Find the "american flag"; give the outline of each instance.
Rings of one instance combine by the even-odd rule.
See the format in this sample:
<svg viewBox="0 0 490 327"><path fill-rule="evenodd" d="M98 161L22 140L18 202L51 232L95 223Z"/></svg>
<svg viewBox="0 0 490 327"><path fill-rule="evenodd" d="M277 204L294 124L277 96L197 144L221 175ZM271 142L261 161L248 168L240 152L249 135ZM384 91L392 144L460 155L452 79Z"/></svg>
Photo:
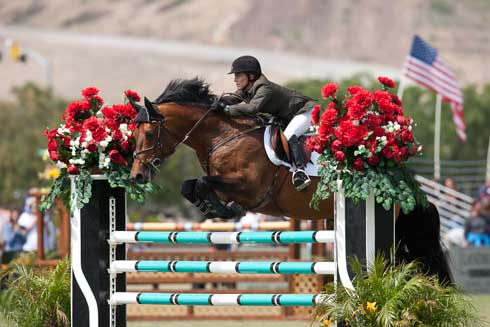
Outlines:
<svg viewBox="0 0 490 327"><path fill-rule="evenodd" d="M463 95L454 75L448 66L438 54L438 51L415 34L410 52L405 61L403 69L403 74L418 83L432 90L441 95L442 101L450 103L453 114L453 118L456 128L456 132L458 136L462 141L466 140L465 128L466 128L463 116Z"/></svg>

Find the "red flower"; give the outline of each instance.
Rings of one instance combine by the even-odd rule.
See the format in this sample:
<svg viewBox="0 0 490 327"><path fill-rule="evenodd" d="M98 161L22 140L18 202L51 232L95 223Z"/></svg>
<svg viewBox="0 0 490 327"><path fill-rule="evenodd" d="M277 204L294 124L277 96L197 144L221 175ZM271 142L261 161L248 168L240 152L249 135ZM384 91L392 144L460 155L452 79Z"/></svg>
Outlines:
<svg viewBox="0 0 490 327"><path fill-rule="evenodd" d="M360 158L356 158L353 163L353 165L354 169L360 171L364 169L364 163L362 159Z"/></svg>
<svg viewBox="0 0 490 327"><path fill-rule="evenodd" d="M116 150L111 150L109 153L109 157L112 162L118 164L122 164L127 166L128 164L127 162L121 154Z"/></svg>
<svg viewBox="0 0 490 327"><path fill-rule="evenodd" d="M57 136L58 135L57 130L58 129L54 129L50 130L46 128L44 134L48 139L51 139Z"/></svg>
<svg viewBox="0 0 490 327"><path fill-rule="evenodd" d="M356 105L362 108L362 109L366 109L370 107L372 103L374 98L372 94L368 91L363 89L358 91L354 96L345 103L344 108L348 108L352 106L356 106Z"/></svg>
<svg viewBox="0 0 490 327"><path fill-rule="evenodd" d="M305 142L305 145L308 151L311 152L315 151L315 146L317 142L316 143L317 138L316 136L312 136L312 137L307 138ZM122 148L122 143L121 146Z"/></svg>
<svg viewBox="0 0 490 327"><path fill-rule="evenodd" d="M98 142L102 141L106 138L107 134L107 133L105 129L101 124L97 117L93 116L86 120L83 125L83 130L87 130L87 129L91 131L93 139Z"/></svg>
<svg viewBox="0 0 490 327"><path fill-rule="evenodd" d="M349 106L347 114L350 119L357 120L361 120L366 114L366 109L359 106L359 105L356 104Z"/></svg>
<svg viewBox="0 0 490 327"><path fill-rule="evenodd" d="M82 91L82 95L85 97L92 97L98 94L99 91L100 90L95 87L89 87L83 90Z"/></svg>
<svg viewBox="0 0 490 327"><path fill-rule="evenodd" d="M50 151L49 154L51 160L56 162L57 161L59 160L59 156L57 152L55 151Z"/></svg>
<svg viewBox="0 0 490 327"><path fill-rule="evenodd" d="M119 130L115 130L112 132L112 136L113 140L118 141L120 141L123 137L122 132Z"/></svg>
<svg viewBox="0 0 490 327"><path fill-rule="evenodd" d="M312 116L312 123L315 125L319 123L321 107L320 105L315 105L313 109L311 114Z"/></svg>
<svg viewBox="0 0 490 327"><path fill-rule="evenodd" d="M325 124L321 124L318 130L318 133L319 137L325 140L328 139L331 135L333 131L333 129L332 127Z"/></svg>
<svg viewBox="0 0 490 327"><path fill-rule="evenodd" d="M129 151L131 148L131 146L129 142L128 141L124 141L121 143L121 147L122 151Z"/></svg>
<svg viewBox="0 0 490 327"><path fill-rule="evenodd" d="M335 97L335 93L337 92L338 88L338 87L337 83L330 83L328 84L327 84L322 87L321 94L324 99L326 99L329 97Z"/></svg>
<svg viewBox="0 0 490 327"><path fill-rule="evenodd" d="M390 94L391 97L393 102L394 103L399 106L402 106L402 103L398 96L394 94Z"/></svg>
<svg viewBox="0 0 490 327"><path fill-rule="evenodd" d="M378 77L378 81L386 87L390 88L394 88L395 86L395 84L393 80L387 77Z"/></svg>
<svg viewBox="0 0 490 327"><path fill-rule="evenodd" d="M96 151L97 149L96 143L94 141L90 141L87 146L87 150L91 152L92 153Z"/></svg>
<svg viewBox="0 0 490 327"><path fill-rule="evenodd" d="M64 136L63 143L66 147L70 147L71 138L70 136L66 136L65 138Z"/></svg>
<svg viewBox="0 0 490 327"><path fill-rule="evenodd" d="M141 99L138 93L129 89L124 92L125 96L129 99L130 98L137 102L139 102Z"/></svg>
<svg viewBox="0 0 490 327"><path fill-rule="evenodd" d="M334 153L334 159L337 161L341 163L345 160L345 156L344 152L340 151L338 151Z"/></svg>
<svg viewBox="0 0 490 327"><path fill-rule="evenodd" d="M99 106L103 106L102 105L104 102L104 100L100 97L97 95L93 96L92 99L96 101Z"/></svg>
<svg viewBox="0 0 490 327"><path fill-rule="evenodd" d="M327 110L325 110L320 119L321 123L330 127L334 126L333 125L337 120L337 114L338 112L334 109L330 108L330 105Z"/></svg>
<svg viewBox="0 0 490 327"><path fill-rule="evenodd" d="M373 166L377 166L378 165L380 161L379 156L378 156L374 154L369 157L368 157L367 161L369 165Z"/></svg>
<svg viewBox="0 0 490 327"><path fill-rule="evenodd" d="M382 101L385 101L392 102L392 98L390 93L386 91L382 90L378 90L373 93L374 100L378 103Z"/></svg>
<svg viewBox="0 0 490 327"><path fill-rule="evenodd" d="M414 142L414 138L412 133L407 129L403 129L401 133L401 136L402 142L407 143L412 143Z"/></svg>
<svg viewBox="0 0 490 327"><path fill-rule="evenodd" d="M398 124L402 125L406 125L407 123L406 118L403 116L397 116L396 119L398 123Z"/></svg>
<svg viewBox="0 0 490 327"><path fill-rule="evenodd" d="M334 153L340 150L341 150L342 144L339 140L334 140L331 145L331 149Z"/></svg>
<svg viewBox="0 0 490 327"><path fill-rule="evenodd" d="M75 174L79 173L78 172L78 170L77 166L73 165L69 165L67 169L68 173L72 175Z"/></svg>
<svg viewBox="0 0 490 327"><path fill-rule="evenodd" d="M349 94L353 95L357 93L362 90L365 90L362 87L358 86L351 86L347 87L347 90Z"/></svg>
<svg viewBox="0 0 490 327"><path fill-rule="evenodd" d="M347 136L350 140L352 144L358 145L362 144L368 132L367 128L363 125L358 125L360 126L353 126L349 131Z"/></svg>
<svg viewBox="0 0 490 327"><path fill-rule="evenodd" d="M56 141L57 140L51 139L50 139L48 143L48 151L56 151L58 149L58 145Z"/></svg>

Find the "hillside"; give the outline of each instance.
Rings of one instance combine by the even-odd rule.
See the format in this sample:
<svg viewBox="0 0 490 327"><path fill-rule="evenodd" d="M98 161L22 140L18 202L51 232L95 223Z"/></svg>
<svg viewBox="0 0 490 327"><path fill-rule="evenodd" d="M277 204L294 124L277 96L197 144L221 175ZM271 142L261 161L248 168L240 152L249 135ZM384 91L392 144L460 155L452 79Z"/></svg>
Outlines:
<svg viewBox="0 0 490 327"><path fill-rule="evenodd" d="M54 70L54 87L60 95L77 98L79 90L89 85L96 85L107 92L109 102L121 100L121 90L131 87L156 97L171 78L201 76L210 81L217 92L234 89L231 79L226 74L232 59L240 54L251 53L260 57L268 76L280 83L293 79L317 77L339 78L361 71L396 77L410 46L412 35L417 33L438 48L443 57L450 65L461 84L490 82L490 78L484 69L490 57L490 2L486 0L459 1L443 0L404 0L400 1L372 0L368 1L350 0L337 1L329 0L144 0L124 1L102 0L18 0L14 1L0 0L0 37L13 37L23 45L39 52L52 62ZM6 58L0 64L0 98L11 97L11 88L32 79L42 84L42 69L32 60L25 64L13 64Z"/></svg>

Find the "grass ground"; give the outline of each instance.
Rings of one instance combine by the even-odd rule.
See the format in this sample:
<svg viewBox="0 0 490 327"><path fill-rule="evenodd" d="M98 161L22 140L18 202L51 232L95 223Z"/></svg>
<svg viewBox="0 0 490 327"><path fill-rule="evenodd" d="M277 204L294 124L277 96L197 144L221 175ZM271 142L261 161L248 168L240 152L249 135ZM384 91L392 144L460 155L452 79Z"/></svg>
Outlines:
<svg viewBox="0 0 490 327"><path fill-rule="evenodd" d="M311 325L308 321L231 321L186 321L185 323L182 321L169 321L165 322L129 322L127 327L180 327L185 325L187 327L264 327L306 327ZM488 322L483 326L490 327L490 294L483 295L473 295L473 302L480 316ZM3 320L0 316L0 327L11 327Z"/></svg>

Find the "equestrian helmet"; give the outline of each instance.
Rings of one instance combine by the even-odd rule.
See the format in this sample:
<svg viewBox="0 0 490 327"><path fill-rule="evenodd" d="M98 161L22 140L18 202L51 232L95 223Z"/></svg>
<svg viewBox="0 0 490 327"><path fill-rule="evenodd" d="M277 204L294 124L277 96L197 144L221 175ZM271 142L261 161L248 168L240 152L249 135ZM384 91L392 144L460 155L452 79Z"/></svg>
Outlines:
<svg viewBox="0 0 490 327"><path fill-rule="evenodd" d="M247 55L239 57L233 61L232 65L231 70L229 74L245 72L247 73L251 73L257 75L257 77L261 75L261 67L259 62L255 57Z"/></svg>

